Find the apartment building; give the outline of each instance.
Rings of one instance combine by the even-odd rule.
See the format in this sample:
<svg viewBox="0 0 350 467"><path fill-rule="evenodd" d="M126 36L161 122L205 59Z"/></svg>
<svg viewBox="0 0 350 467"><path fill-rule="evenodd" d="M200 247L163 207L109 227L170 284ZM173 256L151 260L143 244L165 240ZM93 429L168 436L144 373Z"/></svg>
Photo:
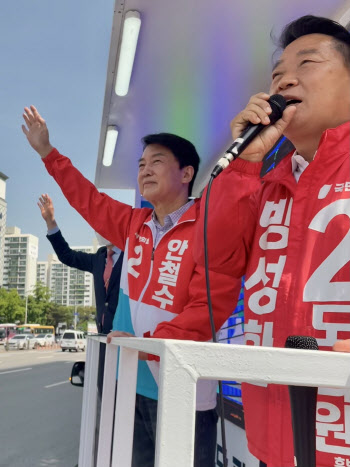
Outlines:
<svg viewBox="0 0 350 467"><path fill-rule="evenodd" d="M93 277L91 273L86 272L66 266L59 261L56 255L53 254L48 256L47 283L52 295L52 301L61 305L74 306L94 306L94 300ZM70 247L77 251L83 251L87 253L93 253L93 247L87 246Z"/></svg>
<svg viewBox="0 0 350 467"><path fill-rule="evenodd" d="M49 285L48 284L48 261L38 261L37 264L37 274L36 281L40 283L45 286Z"/></svg>
<svg viewBox="0 0 350 467"><path fill-rule="evenodd" d="M3 283L4 261L5 240L6 218L7 211L6 194L6 182L8 177L0 171L0 288Z"/></svg>
<svg viewBox="0 0 350 467"><path fill-rule="evenodd" d="M38 245L39 240L36 236L29 234L22 234L18 227L7 227L5 232L4 253L4 262L3 287L7 289L17 289L18 293L22 297L31 292L36 283L37 271Z"/></svg>

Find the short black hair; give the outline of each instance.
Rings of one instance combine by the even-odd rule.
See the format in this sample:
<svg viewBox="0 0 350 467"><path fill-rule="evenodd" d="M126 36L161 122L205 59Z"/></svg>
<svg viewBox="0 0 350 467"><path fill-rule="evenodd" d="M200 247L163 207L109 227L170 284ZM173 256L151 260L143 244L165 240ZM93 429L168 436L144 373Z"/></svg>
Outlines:
<svg viewBox="0 0 350 467"><path fill-rule="evenodd" d="M333 38L335 47L343 57L346 66L350 69L350 34L348 30L337 22L327 18L310 15L301 17L285 26L281 34L279 41L279 46L284 50L290 43L303 36L313 34L322 34L327 35Z"/></svg>
<svg viewBox="0 0 350 467"><path fill-rule="evenodd" d="M186 139L171 133L159 133L157 134L151 134L144 136L141 140L143 147L143 151L149 144L159 144L169 149L177 160L181 169L186 166L192 166L194 170L194 174L189 186L189 191L188 195L191 196L193 185L198 171L200 160L199 156L195 147L191 142Z"/></svg>

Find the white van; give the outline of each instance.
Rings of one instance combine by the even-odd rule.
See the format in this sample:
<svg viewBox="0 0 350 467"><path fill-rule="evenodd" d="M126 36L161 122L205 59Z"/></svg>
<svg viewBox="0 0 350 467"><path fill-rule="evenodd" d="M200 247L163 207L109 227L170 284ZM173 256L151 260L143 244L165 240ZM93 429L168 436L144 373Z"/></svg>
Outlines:
<svg viewBox="0 0 350 467"><path fill-rule="evenodd" d="M80 350L85 351L86 345L86 340L84 337L84 333L81 331L72 330L68 330L66 331L65 331L60 342L60 344L62 351L69 350L69 351L74 350L77 352Z"/></svg>

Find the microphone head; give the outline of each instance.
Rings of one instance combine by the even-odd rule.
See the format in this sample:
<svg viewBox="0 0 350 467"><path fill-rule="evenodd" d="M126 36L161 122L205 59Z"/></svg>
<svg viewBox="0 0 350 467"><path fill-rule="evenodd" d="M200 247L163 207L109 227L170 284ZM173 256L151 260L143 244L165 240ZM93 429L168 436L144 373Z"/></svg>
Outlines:
<svg viewBox="0 0 350 467"><path fill-rule="evenodd" d="M317 341L314 337L306 336L289 336L286 341L285 346L285 348L298 349L318 350L318 346Z"/></svg>
<svg viewBox="0 0 350 467"><path fill-rule="evenodd" d="M284 111L286 107L286 101L285 99L282 95L276 94L270 97L269 101L268 101L271 107L272 111L272 112L269 116L271 123L273 124L282 117Z"/></svg>

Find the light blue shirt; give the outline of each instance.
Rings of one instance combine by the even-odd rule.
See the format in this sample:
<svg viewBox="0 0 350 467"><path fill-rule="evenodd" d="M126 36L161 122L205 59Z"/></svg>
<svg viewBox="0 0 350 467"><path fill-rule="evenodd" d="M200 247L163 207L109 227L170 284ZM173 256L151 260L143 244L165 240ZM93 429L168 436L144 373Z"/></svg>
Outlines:
<svg viewBox="0 0 350 467"><path fill-rule="evenodd" d="M164 224L163 226L159 223L154 210L152 214L152 218L154 225L156 229L156 233L154 241L154 248L156 248L163 235L169 231L179 220L186 211L194 204L194 200L192 199L182 206L177 210L165 216L164 220Z"/></svg>

